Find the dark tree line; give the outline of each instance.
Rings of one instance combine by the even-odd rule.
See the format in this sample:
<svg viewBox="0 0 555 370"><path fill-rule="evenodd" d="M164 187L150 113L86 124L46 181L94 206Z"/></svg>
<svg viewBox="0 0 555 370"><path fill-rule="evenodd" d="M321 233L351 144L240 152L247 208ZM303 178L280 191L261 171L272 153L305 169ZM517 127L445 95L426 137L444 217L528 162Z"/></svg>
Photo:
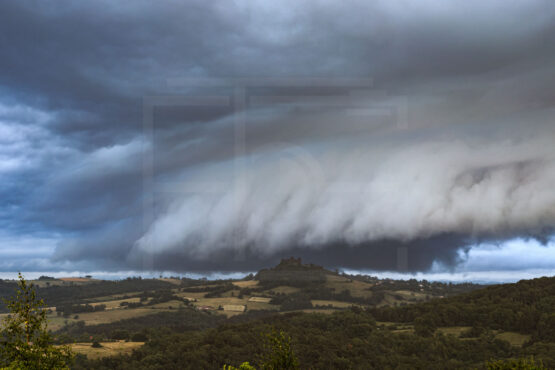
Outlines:
<svg viewBox="0 0 555 370"><path fill-rule="evenodd" d="M435 299L429 302L396 308L373 308L369 310L379 321L412 322L423 317L437 326L479 326L492 329L518 332L526 334L533 334L538 340L555 341L555 278L540 278L531 280L521 281L517 283L492 286L465 294L444 299Z"/></svg>
<svg viewBox="0 0 555 370"><path fill-rule="evenodd" d="M465 340L436 333L431 335L398 334L379 327L371 314L359 309L334 312L330 315L294 313L268 316L244 323L226 323L212 329L179 333L162 330L154 331L148 343L128 356L122 356L93 361L79 360L76 368L113 369L221 369L224 364L236 366L247 360L256 367L260 366L259 354L265 352L259 336L273 327L283 331L292 337L291 346L299 361L300 368L326 368L341 369L358 368L373 369L396 368L447 368L452 369L483 368L486 361L533 355L549 367L555 365L555 343L541 343L545 347L531 346L521 349L511 346L508 342L485 335L469 340Z"/></svg>
<svg viewBox="0 0 555 370"><path fill-rule="evenodd" d="M69 286L54 286L37 288L37 296L44 300L50 306L63 306L67 304L86 304L88 299L118 294L122 294L148 290L157 290L170 289L175 286L171 283L155 279L128 278L120 281L97 281L79 285ZM0 281L0 293L1 297L7 297L12 294L15 284L11 282ZM6 312L5 305L0 305L0 311Z"/></svg>

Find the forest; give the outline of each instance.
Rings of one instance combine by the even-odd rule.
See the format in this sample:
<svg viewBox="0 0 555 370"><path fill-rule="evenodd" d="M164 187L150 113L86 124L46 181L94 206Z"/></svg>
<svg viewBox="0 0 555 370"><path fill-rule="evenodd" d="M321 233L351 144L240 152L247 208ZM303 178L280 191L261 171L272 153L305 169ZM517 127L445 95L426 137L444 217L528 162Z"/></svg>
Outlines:
<svg viewBox="0 0 555 370"><path fill-rule="evenodd" d="M542 278L492 286L445 284L442 291L441 284L413 281L375 281L371 285L371 295L362 298L360 289L346 288L356 283L352 278L308 265L286 267L278 266L265 276L273 276L278 282L268 278L261 284L254 280L247 291L246 287L236 291L241 294L264 295L271 297L271 304L279 306L280 310L248 309L246 313L225 318L216 311L199 311L191 302L173 311L99 325L72 324L62 328L58 334L67 342L92 336L100 340L145 340L145 344L130 354L94 359L78 356L74 366L79 369L144 369L221 368L225 363L237 366L247 360L255 366L260 365L260 356L264 349L260 337L274 329L281 330L292 337L292 348L302 368L428 368L483 368L487 361L533 358L548 368L555 368L555 278ZM400 304L384 304L384 297L395 292L399 295L412 287L414 291L426 290L428 299ZM230 281L211 287L180 288L188 294L235 294ZM312 304L318 298L350 302L344 309L324 309ZM302 282L288 283L289 278L308 275ZM431 294L431 289L439 289L446 297ZM525 338L518 345L510 341L512 337ZM295 287L288 292L276 291L285 286ZM388 291L383 285L396 286L397 291ZM333 285L340 277L343 285Z"/></svg>
<svg viewBox="0 0 555 370"><path fill-rule="evenodd" d="M361 275L347 275L289 258L275 267L238 280L195 280L178 278L142 279L135 278L118 281L93 281L80 285L59 285L52 279L49 286L42 285L47 279L38 280L37 295L46 301L51 331L57 345L69 345L76 350L73 369L221 369L225 365L238 366L245 362L261 369L265 352L264 337L276 330L291 339L291 349L300 368L373 368L377 369L390 368L487 368L487 361L531 361L547 368L555 368L555 277L520 281L516 283L485 286L474 284L455 284L410 280L379 279ZM8 291L13 282L3 281L0 287ZM117 345L123 349L110 352L106 349Z"/></svg>

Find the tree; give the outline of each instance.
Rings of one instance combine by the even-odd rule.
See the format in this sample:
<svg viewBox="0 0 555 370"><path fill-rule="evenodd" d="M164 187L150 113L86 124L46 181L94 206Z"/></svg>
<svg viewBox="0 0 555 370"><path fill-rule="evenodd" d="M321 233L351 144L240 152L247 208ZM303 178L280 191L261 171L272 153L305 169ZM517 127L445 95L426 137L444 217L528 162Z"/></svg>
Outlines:
<svg viewBox="0 0 555 370"><path fill-rule="evenodd" d="M138 332L132 335L131 337L131 341L134 342L147 342L148 340L148 336L144 331L142 332Z"/></svg>
<svg viewBox="0 0 555 370"><path fill-rule="evenodd" d="M424 337L432 337L437 328L433 319L432 315L425 315L417 318L414 322L414 328L415 334Z"/></svg>
<svg viewBox="0 0 555 370"><path fill-rule="evenodd" d="M274 370L281 369L299 369L299 364L297 359L291 348L291 337L283 331L273 328L271 332L265 334L265 344L266 352L263 356L263 360L262 369Z"/></svg>
<svg viewBox="0 0 555 370"><path fill-rule="evenodd" d="M500 360L486 363L486 368L489 370L544 370L546 369L541 362L536 362L533 357L531 358L526 358L506 360Z"/></svg>
<svg viewBox="0 0 555 370"><path fill-rule="evenodd" d="M119 330L114 330L111 335L111 338L115 340L128 340L130 336L129 332L126 330L121 329Z"/></svg>
<svg viewBox="0 0 555 370"><path fill-rule="evenodd" d="M10 315L3 320L1 333L3 339L0 345L0 366L7 366L12 369L66 369L74 356L68 346L56 347L52 344L53 339L47 328L46 307L43 300L37 298L34 286L26 281L20 272L15 297L3 300L10 311Z"/></svg>
<svg viewBox="0 0 555 370"><path fill-rule="evenodd" d="M294 354L291 347L291 337L281 330L277 331L274 327L270 332L261 334L264 336L264 344L265 352L261 357L261 369L266 370L294 370L299 369L299 365L298 360ZM238 368L233 366L224 364L223 369L226 370L257 370L248 362L243 362Z"/></svg>
<svg viewBox="0 0 555 370"><path fill-rule="evenodd" d="M243 362L238 368L230 365L225 365L223 366L223 370L256 370L256 368L252 366L247 362Z"/></svg>

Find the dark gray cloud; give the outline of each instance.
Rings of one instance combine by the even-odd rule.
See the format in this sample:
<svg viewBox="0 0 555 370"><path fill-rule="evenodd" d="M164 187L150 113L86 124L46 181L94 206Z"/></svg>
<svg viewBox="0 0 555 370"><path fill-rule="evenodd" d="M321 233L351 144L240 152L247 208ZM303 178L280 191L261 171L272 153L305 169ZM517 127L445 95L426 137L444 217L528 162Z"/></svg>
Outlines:
<svg viewBox="0 0 555 370"><path fill-rule="evenodd" d="M217 1L92 3L16 1L4 2L0 16L0 227L9 242L14 234L58 245L49 266L73 264L99 269L250 270L272 262L284 255L295 254L331 267L394 269L399 248L408 248L408 270L428 270L436 261L451 267L460 262L459 248L470 248L479 240L504 240L522 235L548 239L555 224L555 199L550 186L555 177L554 126L555 7L550 1L445 3L430 0L413 4L391 1L335 3L330 1L288 2L277 4ZM371 90L353 86L290 88L271 86L248 89L244 149L237 137L232 81L239 79L291 78L328 80L333 85L338 78L373 79ZM179 102L155 108L153 137L143 130L143 98L154 95L177 96L219 95L229 97L229 107L182 106ZM231 88L189 86L180 80L217 77L231 84ZM153 155L152 178L143 165ZM143 191L152 181L155 192ZM281 96L280 105L268 96Z"/></svg>

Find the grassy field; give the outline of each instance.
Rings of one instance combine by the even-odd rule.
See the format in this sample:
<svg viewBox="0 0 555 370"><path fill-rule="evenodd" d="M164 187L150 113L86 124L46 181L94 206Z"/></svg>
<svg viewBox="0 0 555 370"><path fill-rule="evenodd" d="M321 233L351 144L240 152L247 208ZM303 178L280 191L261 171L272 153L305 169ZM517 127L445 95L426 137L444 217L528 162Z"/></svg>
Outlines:
<svg viewBox="0 0 555 370"><path fill-rule="evenodd" d="M89 284L89 283L99 281L94 279L80 278L60 278L62 279L42 280L31 280L30 282L37 287L42 288L52 286L71 286Z"/></svg>
<svg viewBox="0 0 555 370"><path fill-rule="evenodd" d="M276 293L285 294L290 294L295 293L300 291L300 289L295 287L287 286L279 286L274 288L273 288L266 291L267 292L272 291Z"/></svg>
<svg viewBox="0 0 555 370"><path fill-rule="evenodd" d="M279 310L279 306L274 304L259 302L247 302L247 310Z"/></svg>
<svg viewBox="0 0 555 370"><path fill-rule="evenodd" d="M85 301L89 302L90 303L101 303L105 304L110 301L119 300L129 301L133 298L123 298L126 297L132 297L134 298L142 293L142 292L138 291L136 292L131 292L123 294L117 294L106 296L97 297L85 299Z"/></svg>
<svg viewBox="0 0 555 370"><path fill-rule="evenodd" d="M200 299L204 297L206 293L198 292L179 292L174 294L177 296L183 298L189 298Z"/></svg>
<svg viewBox="0 0 555 370"><path fill-rule="evenodd" d="M174 309L185 306L185 305L182 301L172 300L171 301L155 304L151 306L148 306L149 308L157 310L163 309L167 309L169 310Z"/></svg>
<svg viewBox="0 0 555 370"><path fill-rule="evenodd" d="M469 327L460 326L457 326L453 327L443 327L436 329L440 332L446 335L452 335L456 337L459 337L461 333L471 328Z"/></svg>
<svg viewBox="0 0 555 370"><path fill-rule="evenodd" d="M91 359L96 359L104 357L113 356L121 354L129 354L135 349L140 347L145 343L141 342L132 342L119 341L115 342L101 342L102 348L93 348L91 343L78 343L70 344L72 350L77 353L85 355Z"/></svg>
<svg viewBox="0 0 555 370"><path fill-rule="evenodd" d="M219 306L230 305L246 305L247 310L278 310L279 306L261 302L249 302L248 300L251 296L243 296L242 298L238 298L239 290L233 290L222 293L221 297L211 298L205 298L205 293L200 292L196 293L184 292L178 292L176 295L183 298L190 298L198 300L192 303L195 307L210 306L217 310ZM256 285L257 281L240 281L239 283L249 283L247 284L240 284L237 286L245 287L249 286L250 287ZM240 312L220 311L222 310L216 312L228 316L234 316L241 313Z"/></svg>
<svg viewBox="0 0 555 370"><path fill-rule="evenodd" d="M185 303L178 301L173 301L161 303L151 306L129 309L121 306L121 302L139 302L138 292L133 293L117 294L90 299L89 302L94 305L102 304L106 305L106 311L93 312L77 314L77 319L74 314L67 318L59 317L54 312L48 316L50 329L57 330L67 323L79 321L85 321L86 325L109 323L120 320L142 316L162 311L170 311L181 307ZM222 293L221 297L213 298L205 298L206 292L182 292L177 286L180 281L176 279L161 279L176 284L176 289L172 289L175 295L182 298L196 299L193 305L197 307L210 306L218 313L229 317L241 314L240 312L218 310L218 306L231 305L245 305L248 310L279 310L279 306L263 302L248 302L249 296L239 297L239 288L253 288L259 285L255 280L240 281L232 282L238 288ZM355 297L371 297L372 293L369 289L372 284L346 278L342 276L328 275L326 285L336 292L347 290ZM417 292L401 291L386 292L384 300L380 305L391 305L426 299L425 295ZM335 309L344 309L350 307L354 303L331 300L313 300L312 305L317 306L332 306L331 312ZM299 288L288 286L278 286L265 292L292 294L301 290ZM404 333L413 329L398 329ZM214 286L218 284L207 283L203 286ZM317 312L323 312L326 310L318 309ZM519 339L512 338L517 343ZM255 293L252 295L259 295L262 293Z"/></svg>
<svg viewBox="0 0 555 370"><path fill-rule="evenodd" d="M404 334L410 333L414 333L414 328L412 325L402 324L397 324L397 328L394 330L392 330L392 333L398 333L396 334L406 333Z"/></svg>
<svg viewBox="0 0 555 370"><path fill-rule="evenodd" d="M140 301L139 295L143 292L138 291L92 298L85 301L95 305L103 304L107 307L104 311L81 313L64 318L56 315L55 309L48 316L50 330L56 330L69 323L84 321L86 325L92 325L108 323L152 314L163 311L171 311L183 306L184 302L174 300L150 306L133 308L131 309L121 305L122 302L135 303ZM232 305L244 305L248 311L255 310L280 310L279 306L264 302L249 302L250 295L245 295L238 299L240 289L260 287L257 280L248 280L234 281L233 285L237 288L222 293L220 297L206 298L206 292L183 292L181 286L181 279L164 278L160 280L173 284L173 293L180 298L187 298L197 300L191 303L196 307L208 306L212 307L215 313L227 316L241 315L243 312L218 310L219 306ZM336 293L348 290L353 297L371 298L374 293L370 290L374 284L348 278L344 276L327 274L325 285ZM427 296L423 293L404 290L385 291L384 298L378 306L389 305L397 305L426 300ZM313 306L327 306L331 304L331 308L304 310L306 312L330 313L336 310L350 307L354 303L334 300L311 300ZM60 279L35 281L38 285L46 285L47 281L51 285L75 285L85 284L95 281L95 279L73 278L61 280ZM251 296L259 296L281 294L291 294L301 291L300 288L289 286L279 286L262 292L253 292ZM500 337L516 345L520 345L528 338L514 333L501 333ZM458 336L464 328L439 328L444 333ZM390 323L399 327L393 332L413 332L412 326ZM195 289L221 285L221 283L208 281L203 284L195 287Z"/></svg>
<svg viewBox="0 0 555 370"><path fill-rule="evenodd" d="M258 282L254 280L249 280L245 281L236 281L232 284L240 288L252 288L257 286L258 284Z"/></svg>
<svg viewBox="0 0 555 370"><path fill-rule="evenodd" d="M52 314L48 314L49 329L56 330L64 326L66 322L69 323L80 321L85 321L86 325L93 325L105 323L109 323L125 319L147 315L163 311L171 311L166 308L154 309L147 307L139 307L141 308L129 309L116 309L103 311L82 313L76 315L79 317L75 320L73 314L70 318L66 318Z"/></svg>
<svg viewBox="0 0 555 370"><path fill-rule="evenodd" d="M175 285L180 286L182 282L180 279L170 278L162 278L158 280L167 282Z"/></svg>
<svg viewBox="0 0 555 370"><path fill-rule="evenodd" d="M422 301L426 300L427 294L418 292L413 292L405 290L398 290L394 293L400 296L405 300L411 300Z"/></svg>
<svg viewBox="0 0 555 370"><path fill-rule="evenodd" d="M194 306L211 306L217 308L221 305L247 305L248 301L248 297L246 296L241 299L234 297L228 297L208 298L198 297L198 301L193 303Z"/></svg>
<svg viewBox="0 0 555 370"><path fill-rule="evenodd" d="M298 312L312 313L331 314L337 311L333 309L305 309L303 310L299 310ZM283 313L285 313L284 311Z"/></svg>
<svg viewBox="0 0 555 370"><path fill-rule="evenodd" d="M100 301L92 303L90 304L94 306L102 304L106 305L106 310L117 309L118 309L122 308L121 303L124 302L132 303L136 303L140 301L140 300L139 296L134 298L118 299L112 300Z"/></svg>
<svg viewBox="0 0 555 370"><path fill-rule="evenodd" d="M513 332L502 332L504 333L500 333L496 334L496 338L508 341L511 345L515 346L520 347L527 341L529 340L531 336L529 335L522 334Z"/></svg>
<svg viewBox="0 0 555 370"><path fill-rule="evenodd" d="M346 278L342 276L328 275L327 278L326 286L334 289L338 293L344 290L349 290L351 295L354 297L359 297L368 298L372 296L372 292L368 289L373 286L368 283L363 282Z"/></svg>

